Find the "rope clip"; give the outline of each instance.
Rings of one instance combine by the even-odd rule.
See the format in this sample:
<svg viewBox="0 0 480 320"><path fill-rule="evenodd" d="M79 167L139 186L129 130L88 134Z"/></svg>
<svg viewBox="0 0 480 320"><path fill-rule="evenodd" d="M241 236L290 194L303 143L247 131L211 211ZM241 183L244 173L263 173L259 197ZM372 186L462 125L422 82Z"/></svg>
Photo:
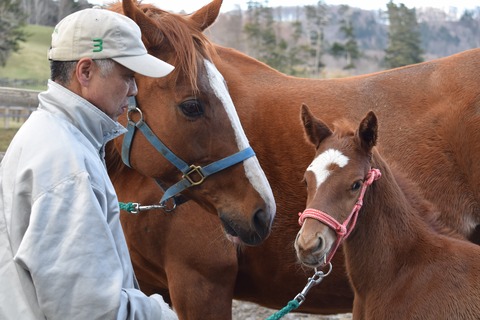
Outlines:
<svg viewBox="0 0 480 320"><path fill-rule="evenodd" d="M322 281L324 277L328 276L332 270L332 264L329 262L328 264L329 268L327 272L325 273L321 270L317 270L316 266L314 269L315 272L313 276L308 278L308 281L306 285L300 293L294 298L298 303L300 305L306 300L306 296L307 294L313 286L317 285Z"/></svg>

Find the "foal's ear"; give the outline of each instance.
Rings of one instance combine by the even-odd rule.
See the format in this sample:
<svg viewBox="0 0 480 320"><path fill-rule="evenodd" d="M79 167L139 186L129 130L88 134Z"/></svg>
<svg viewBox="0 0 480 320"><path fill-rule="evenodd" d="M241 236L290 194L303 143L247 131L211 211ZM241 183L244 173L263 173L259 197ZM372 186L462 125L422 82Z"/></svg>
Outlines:
<svg viewBox="0 0 480 320"><path fill-rule="evenodd" d="M332 134L332 132L329 127L314 116L311 112L309 108L306 104L302 104L301 117L307 138L313 144L318 148L319 144L326 138Z"/></svg>
<svg viewBox="0 0 480 320"><path fill-rule="evenodd" d="M215 0L210 3L204 6L200 9L193 13L190 18L197 23L201 31L203 31L213 24L217 18L219 14L222 3L222 0Z"/></svg>
<svg viewBox="0 0 480 320"><path fill-rule="evenodd" d="M376 145L377 139L378 123L377 118L374 112L370 111L361 122L358 129L358 136L360 140L362 147L365 151L370 152L375 145Z"/></svg>

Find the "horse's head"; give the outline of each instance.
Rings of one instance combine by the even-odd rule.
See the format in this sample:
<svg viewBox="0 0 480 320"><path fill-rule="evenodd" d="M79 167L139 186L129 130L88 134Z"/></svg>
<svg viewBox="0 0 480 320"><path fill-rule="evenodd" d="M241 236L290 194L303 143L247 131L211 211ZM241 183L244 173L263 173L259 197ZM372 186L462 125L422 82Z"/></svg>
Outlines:
<svg viewBox="0 0 480 320"><path fill-rule="evenodd" d="M121 3L113 5L110 9L124 14L134 20L142 30L142 38L149 53L175 66L175 70L167 77L155 79L137 75L138 94L136 98L136 107L128 112L127 116L119 119L130 130L138 129L135 135L129 133L115 141L115 149L123 154L126 163L141 174L154 178L167 190L163 201L180 192L186 197L195 201L211 212L219 216L227 233L236 242L257 245L268 236L276 210L273 195L267 179L250 147L224 80L212 61L215 51L211 44L201 32L214 22L219 12L222 1L216 0L191 15L180 15L167 12L150 5L139 4L134 0L125 0ZM172 150L167 157L161 154L166 149Z"/></svg>
<svg viewBox="0 0 480 320"><path fill-rule="evenodd" d="M374 113L370 112L361 122L357 130L353 130L347 123L337 123L333 132L329 127L314 116L306 105L303 105L301 115L307 138L316 148L315 158L308 167L304 177L307 187L307 202L305 211L300 214L299 222L302 226L296 237L295 247L299 261L307 266L316 267L329 262L341 241L349 235L355 225L356 217L360 208L366 186L370 184L378 175L377 171L371 171L372 148L375 146L377 137L377 119Z"/></svg>

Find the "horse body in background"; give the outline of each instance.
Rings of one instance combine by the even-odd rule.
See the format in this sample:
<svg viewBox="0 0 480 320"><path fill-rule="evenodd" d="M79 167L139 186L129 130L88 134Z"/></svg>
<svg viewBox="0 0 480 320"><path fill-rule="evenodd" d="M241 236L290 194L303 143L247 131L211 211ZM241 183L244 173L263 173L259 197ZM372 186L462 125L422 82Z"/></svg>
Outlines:
<svg viewBox="0 0 480 320"><path fill-rule="evenodd" d="M236 246L224 239L221 221L194 202L183 203L170 217L152 210L135 217L124 215L122 219L137 276L142 289L147 293L160 292L171 301L182 319L231 319L231 298L255 302L267 307L279 309L301 291L312 271L298 265L293 244L298 231L297 214L305 207L306 193L302 180L304 172L314 154L310 144L305 141L302 124L296 121L301 104L306 103L329 124L336 119L345 117L357 121L372 108L382 122L380 148L387 160L397 162L404 172L418 184L423 195L438 207L444 220L465 237L472 239L480 219L480 167L476 165L480 156L480 50L472 50L446 58L389 71L342 79L320 80L303 79L286 76L233 49L215 46L212 62L224 77L243 127L272 188L277 203L277 212L270 236L258 247ZM333 272L311 291L298 311L327 314L352 311L353 294L345 274L343 256L340 251L333 259ZM159 38L171 31L162 29L164 19L176 19L176 28L182 31L187 42L197 39L210 22L215 20L221 1L215 1L190 16L183 16L144 8L147 18L158 22L155 26ZM113 180L121 200L135 199L149 204L162 196L154 180L138 171L132 172L128 176L116 174ZM141 104L157 99L143 95ZM202 42L207 48L213 44ZM151 85L151 93L158 87Z"/></svg>
<svg viewBox="0 0 480 320"><path fill-rule="evenodd" d="M300 215L301 228L294 243L299 261L310 267L316 267L328 262L338 246L342 242L350 281L355 293L352 319L475 319L480 319L480 247L472 243L453 237L443 229L438 229L434 208L420 196L415 187L393 172L376 149L378 125L375 113L369 112L355 131L350 125L335 123L333 131L310 112L306 105L301 112L307 137L316 149L315 157L305 173L305 181L307 185L307 197L306 208Z"/></svg>

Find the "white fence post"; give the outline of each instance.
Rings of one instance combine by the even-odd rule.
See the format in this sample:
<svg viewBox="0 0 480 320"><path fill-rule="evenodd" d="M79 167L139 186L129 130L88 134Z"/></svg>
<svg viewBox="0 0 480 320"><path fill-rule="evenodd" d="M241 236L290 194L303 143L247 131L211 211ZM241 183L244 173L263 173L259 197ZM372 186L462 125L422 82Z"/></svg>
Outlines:
<svg viewBox="0 0 480 320"><path fill-rule="evenodd" d="M38 95L39 91L13 88L0 87L0 111L0 117L4 117L4 129L9 129L11 124L12 117L16 118L13 120L25 121L31 113L38 105Z"/></svg>

